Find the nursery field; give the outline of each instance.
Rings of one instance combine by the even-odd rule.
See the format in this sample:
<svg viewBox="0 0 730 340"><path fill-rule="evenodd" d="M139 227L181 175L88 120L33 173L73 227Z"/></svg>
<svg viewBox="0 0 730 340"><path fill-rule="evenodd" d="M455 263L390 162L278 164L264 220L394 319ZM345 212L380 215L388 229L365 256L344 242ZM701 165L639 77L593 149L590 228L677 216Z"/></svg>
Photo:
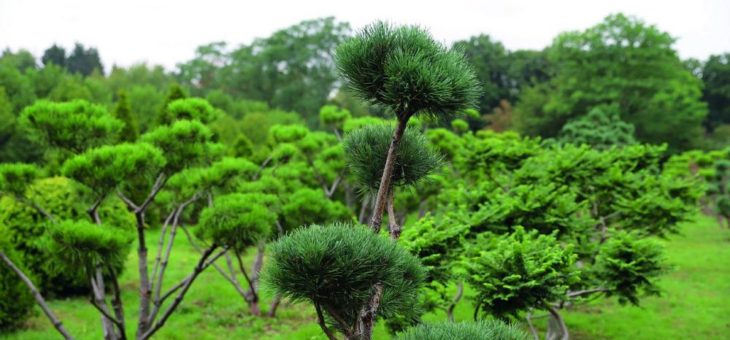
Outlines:
<svg viewBox="0 0 730 340"><path fill-rule="evenodd" d="M695 222L682 225L680 235L671 236L664 242L668 261L672 266L670 272L659 280L663 296L642 298L640 307L620 305L613 300L605 300L566 311L565 318L573 339L730 339L730 268L726 265L730 259L730 232L719 227L714 219L700 215ZM159 339L327 339L317 325L314 309L306 304L282 304L275 319L251 317L244 302L231 285L220 276L213 268L209 268L190 290L179 310L154 338ZM85 298L50 301L51 306L78 339L102 339L99 315ZM168 274L172 283L182 279L194 265L198 256L181 232L177 237ZM24 330L6 335L6 339L41 340L58 338L58 335L39 310ZM124 304L132 307L137 297L136 257L132 255L127 262L127 268L121 279ZM474 310L468 299L456 307L456 320L469 320ZM375 339L389 339L384 325L380 324L374 335ZM443 314L429 314L425 318L429 321L446 319ZM135 320L137 311L127 309L127 320ZM262 296L267 306L271 296L264 290ZM133 334L135 323L127 326L128 334ZM246 259L249 264L253 261L252 251ZM159 234L152 232L149 239L154 239ZM156 244L149 244L151 251L155 251Z"/></svg>

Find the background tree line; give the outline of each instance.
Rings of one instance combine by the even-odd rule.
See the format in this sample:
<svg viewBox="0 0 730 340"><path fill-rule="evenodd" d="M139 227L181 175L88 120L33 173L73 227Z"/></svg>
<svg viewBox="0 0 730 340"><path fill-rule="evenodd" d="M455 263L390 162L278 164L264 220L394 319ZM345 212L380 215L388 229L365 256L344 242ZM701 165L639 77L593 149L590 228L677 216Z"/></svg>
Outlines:
<svg viewBox="0 0 730 340"><path fill-rule="evenodd" d="M563 128L586 116L596 107L608 105L613 107L598 114L620 125L630 126L630 136L640 142L669 144L670 153L696 148L710 149L722 147L730 136L730 67L728 54L710 56L706 61L681 60L673 46L675 39L667 33L636 18L617 14L584 31L567 32L556 37L551 45L542 50L508 50L499 42L484 34L455 42L453 47L463 52L474 69L482 89L478 103L478 114L468 119L470 129L514 130L529 136L559 137ZM26 51L5 50L0 58L0 154L1 161L38 161L40 151L14 126L20 111L37 99L60 101L83 99L111 108L129 107L129 117L142 133L154 126L165 103L184 94L203 97L228 114L220 119L221 128L242 132L256 144L264 140L261 133L246 130L249 125L302 121L312 128L319 128L319 108L330 102L347 109L355 116L386 115L385 108L361 103L342 89L345 84L337 78L332 55L336 46L352 35L350 24L330 18L305 21L240 46L230 47L223 41L199 46L193 59L180 63L174 71L141 63L125 68L113 66L106 75L97 50L77 43L70 52L54 44L38 58ZM229 131L219 131L224 135L234 135Z"/></svg>

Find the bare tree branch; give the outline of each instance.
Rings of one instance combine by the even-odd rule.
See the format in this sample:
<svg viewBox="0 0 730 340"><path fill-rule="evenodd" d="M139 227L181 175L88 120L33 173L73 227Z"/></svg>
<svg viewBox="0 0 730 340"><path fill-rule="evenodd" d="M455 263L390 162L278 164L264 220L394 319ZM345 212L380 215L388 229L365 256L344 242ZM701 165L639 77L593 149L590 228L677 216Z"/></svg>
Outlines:
<svg viewBox="0 0 730 340"><path fill-rule="evenodd" d="M319 304L315 302L315 307L318 319L318 322L321 328L330 340L336 340L336 338L332 331L327 327L321 308Z"/></svg>
<svg viewBox="0 0 730 340"><path fill-rule="evenodd" d="M52 311L39 291L29 278L19 269L3 251L0 251L0 257L18 276L29 289L36 301L43 311L46 316L51 322L55 328L65 340L72 340L73 338L68 332L61 322Z"/></svg>

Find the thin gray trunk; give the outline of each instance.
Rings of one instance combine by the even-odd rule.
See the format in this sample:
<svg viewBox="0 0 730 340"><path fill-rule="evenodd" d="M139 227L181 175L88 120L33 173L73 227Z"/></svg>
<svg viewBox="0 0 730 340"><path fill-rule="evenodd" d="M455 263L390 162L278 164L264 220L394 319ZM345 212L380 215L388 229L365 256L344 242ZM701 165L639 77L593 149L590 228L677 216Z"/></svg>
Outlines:
<svg viewBox="0 0 730 340"><path fill-rule="evenodd" d="M371 220L370 227L377 233L380 229L384 212L386 207L387 195L391 185L392 175L396 160L399 144L407 126L407 119L399 120L393 135L388 151L385 164L378 191L376 195L372 218Z"/></svg>
<svg viewBox="0 0 730 340"><path fill-rule="evenodd" d="M0 251L0 257L16 274L29 289L34 298L46 316L63 338L68 340L72 340L73 338L50 308L45 300L36 287L32 282L11 260L3 251Z"/></svg>

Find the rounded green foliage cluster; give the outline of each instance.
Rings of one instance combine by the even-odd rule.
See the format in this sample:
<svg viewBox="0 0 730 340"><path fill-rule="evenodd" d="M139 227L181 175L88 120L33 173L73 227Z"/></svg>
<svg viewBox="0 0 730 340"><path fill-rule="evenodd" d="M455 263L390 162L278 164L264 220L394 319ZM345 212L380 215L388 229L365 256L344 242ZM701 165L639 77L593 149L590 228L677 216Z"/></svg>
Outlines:
<svg viewBox="0 0 730 340"><path fill-rule="evenodd" d="M96 147L116 141L125 123L111 116L103 106L91 104L83 100L75 100L70 102L58 103L41 100L26 108L22 113L20 119L21 124L30 130L44 142L51 146L75 152L80 152L88 148Z"/></svg>
<svg viewBox="0 0 730 340"><path fill-rule="evenodd" d="M265 282L276 292L295 301L309 301L327 310L336 311L349 325L353 325L361 310L373 293L373 284L382 283L383 293L378 313L379 317L387 318L410 309L416 300L419 287L424 278L425 273L418 260L395 242L375 234L371 230L364 227L345 224L335 224L327 226L315 225L300 229L282 238L271 246L271 261L265 272Z"/></svg>
<svg viewBox="0 0 730 340"><path fill-rule="evenodd" d="M204 209L200 217L198 235L216 245L229 247L240 253L247 247L254 245L260 240L268 236L276 222L276 213L268 208L272 203L272 196L259 194L231 194L218 197L213 205Z"/></svg>
<svg viewBox="0 0 730 340"><path fill-rule="evenodd" d="M131 144L126 143L115 145L110 145L88 150L67 160L63 165L62 170L63 175L84 184L99 194L106 194L124 182L137 178L154 178L166 162L160 150L148 143L139 143Z"/></svg>
<svg viewBox="0 0 730 340"><path fill-rule="evenodd" d="M350 111L346 109L341 109L334 105L324 105L320 110L319 116L321 124L327 126L331 126L337 128L341 128L346 121L351 117Z"/></svg>
<svg viewBox="0 0 730 340"><path fill-rule="evenodd" d="M141 141L149 143L159 148L167 161L166 170L170 172L175 172L189 166L195 165L200 163L208 157L212 157L216 150L211 143L213 135L210 129L202 123L198 121L181 120L175 122L168 126L161 126L141 136Z"/></svg>
<svg viewBox="0 0 730 340"><path fill-rule="evenodd" d="M638 306L640 291L647 295L659 295L659 289L655 284L655 278L666 271L666 266L664 265L663 250L660 244L653 239L643 238L637 234L620 231L611 236L601 248L596 260L594 271L596 277L605 287L609 296L615 295L622 304L628 302Z"/></svg>
<svg viewBox="0 0 730 340"><path fill-rule="evenodd" d="M554 232L560 237L579 233L592 227L596 223L589 216L581 213L586 208L584 203L577 203L576 194L567 187L550 184L542 185L519 185L507 192L497 191L478 204L475 212L469 217L468 221L475 232L487 231L497 233L508 233L518 226L523 227L527 230L536 230L542 234L550 234Z"/></svg>
<svg viewBox="0 0 730 340"><path fill-rule="evenodd" d="M10 267L0 260L0 333L16 329L22 325L26 319L32 315L35 301L27 287ZM0 225L0 250L14 262L24 273L29 273L22 264L20 256L13 250L8 238L6 227Z"/></svg>
<svg viewBox="0 0 730 340"><path fill-rule="evenodd" d="M271 145L275 145L283 143L292 143L300 140L309 134L309 130L305 126L299 125L274 125L269 129L268 136L269 142Z"/></svg>
<svg viewBox="0 0 730 340"><path fill-rule="evenodd" d="M385 125L369 125L348 134L343 142L348 166L360 186L366 190L378 190L393 132L393 127ZM429 146L426 138L416 130L407 129L400 141L393 172L392 181L393 186L402 186L414 184L429 174L441 165L441 157Z"/></svg>
<svg viewBox="0 0 730 340"><path fill-rule="evenodd" d="M495 319L488 319L475 322L462 322L458 323L450 322L444 322L432 324L422 324L412 328L397 336L398 340L528 340L528 335L518 327Z"/></svg>
<svg viewBox="0 0 730 340"><path fill-rule="evenodd" d="M564 297L568 287L578 281L578 270L575 265L576 256L572 252L571 246L562 247L553 235L540 235L535 231L529 233L518 227L513 234L498 236L482 235L467 252L462 262L465 272L467 281L477 293L475 304L478 310L500 317L515 316L518 312L534 306L539 307Z"/></svg>
<svg viewBox="0 0 730 340"><path fill-rule="evenodd" d="M216 119L222 113L211 105L207 100L199 98L184 98L174 100L168 104L160 118L162 124L169 124L178 120L197 120L203 123L208 123Z"/></svg>
<svg viewBox="0 0 730 340"><path fill-rule="evenodd" d="M373 125L379 125L386 124L389 122L381 118L370 116L359 117L350 119L345 122L343 126L343 132L348 133L366 126Z"/></svg>
<svg viewBox="0 0 730 340"><path fill-rule="evenodd" d="M105 264L107 270L111 268L117 268L123 265L130 248L133 238L132 233L120 231L119 229L104 225L99 225L86 221L65 220L58 223L49 225L46 235L48 251L52 256L53 262L49 264L55 272L82 272L87 275L92 275L94 267L99 264Z"/></svg>
<svg viewBox="0 0 730 340"><path fill-rule="evenodd" d="M39 169L35 166L30 164L14 163L2 163L0 166L0 194L7 194L19 196L23 195L27 186L37 178L39 174Z"/></svg>
<svg viewBox="0 0 730 340"><path fill-rule="evenodd" d="M451 123L451 127L453 131L459 134L461 134L465 133L469 131L469 126L468 122L462 119L454 119Z"/></svg>
<svg viewBox="0 0 730 340"><path fill-rule="evenodd" d="M434 40L426 30L416 26L406 26L396 27L383 22L378 22L364 28L354 37L339 45L336 52L336 64L340 73L357 95L372 103L384 105L393 111L400 119L407 120L412 114L423 113L442 116L449 115L474 106L479 95L479 86L475 74L461 53L449 49Z"/></svg>
<svg viewBox="0 0 730 340"><path fill-rule="evenodd" d="M623 146L637 143L634 134L634 127L632 124L622 121L617 106L597 106L590 110L586 115L575 119L565 124L560 132L558 139L562 142L576 144L586 144L599 149L608 149L615 146Z"/></svg>
<svg viewBox="0 0 730 340"><path fill-rule="evenodd" d="M9 197L1 197L0 202L0 223L3 227L9 240L27 268L36 279L35 283L43 292L64 295L88 292L88 279L73 272L60 272L52 270L47 264L55 261L49 252L44 240L50 224L46 217L29 205ZM28 199L42 207L57 220L76 219L84 219L89 218L86 211L95 198L84 188L67 178L61 177L52 177L38 180L29 186L25 194ZM134 217L119 199L103 201L99 209L99 214L107 229L113 227L118 231L125 232L134 225ZM120 272L123 267L120 263L115 269Z"/></svg>
<svg viewBox="0 0 730 340"><path fill-rule="evenodd" d="M325 224L337 221L345 221L352 220L353 216L346 206L338 201L333 201L328 199L322 189L301 188L286 196L286 202L282 208L282 215L284 223L284 227L288 230L292 230L299 227L314 224Z"/></svg>

